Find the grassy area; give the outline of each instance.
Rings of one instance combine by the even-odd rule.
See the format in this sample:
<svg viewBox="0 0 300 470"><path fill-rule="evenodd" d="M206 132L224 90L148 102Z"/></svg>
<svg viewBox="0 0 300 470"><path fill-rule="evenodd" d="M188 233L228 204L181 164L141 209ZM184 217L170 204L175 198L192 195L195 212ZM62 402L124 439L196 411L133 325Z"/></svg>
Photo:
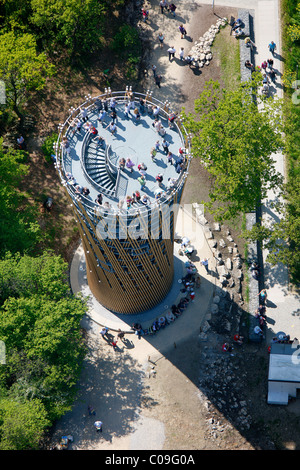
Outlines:
<svg viewBox="0 0 300 470"><path fill-rule="evenodd" d="M220 33L216 36L212 50L215 57L220 63L221 71L222 75L221 78L224 83L225 88L229 90L234 90L238 86L241 77L240 72L240 58L239 41L233 36L229 35L229 30L230 26L226 26L224 29L220 30Z"/></svg>

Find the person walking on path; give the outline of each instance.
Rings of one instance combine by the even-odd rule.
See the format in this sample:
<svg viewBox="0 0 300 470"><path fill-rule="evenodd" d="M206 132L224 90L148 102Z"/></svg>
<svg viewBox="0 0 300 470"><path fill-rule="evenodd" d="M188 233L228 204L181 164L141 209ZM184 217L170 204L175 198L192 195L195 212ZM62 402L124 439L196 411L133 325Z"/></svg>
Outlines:
<svg viewBox="0 0 300 470"><path fill-rule="evenodd" d="M268 64L266 60L262 62L261 67L265 72L268 66Z"/></svg>
<svg viewBox="0 0 300 470"><path fill-rule="evenodd" d="M169 61L172 61L170 60L175 58L176 48L175 50L174 46L172 46L168 49L169 57Z"/></svg>
<svg viewBox="0 0 300 470"><path fill-rule="evenodd" d="M208 260L209 259L205 258L201 261L202 266L203 265L207 272L209 272L208 264Z"/></svg>
<svg viewBox="0 0 300 470"><path fill-rule="evenodd" d="M183 25L182 24L179 26L179 30L181 34L181 39L183 39L186 35L187 33Z"/></svg>
<svg viewBox="0 0 300 470"><path fill-rule="evenodd" d="M121 329L118 329L118 333L117 337L122 341L123 341L125 335L125 331L124 333Z"/></svg>
<svg viewBox="0 0 300 470"><path fill-rule="evenodd" d="M107 327L103 327L100 332L100 336L101 335L104 340L106 335L106 338L108 333L108 329Z"/></svg>
<svg viewBox="0 0 300 470"><path fill-rule="evenodd" d="M96 415L96 411L93 409L91 405L89 405L88 408L88 412L91 417L93 415L94 416Z"/></svg>
<svg viewBox="0 0 300 470"><path fill-rule="evenodd" d="M183 61L184 57L184 49L182 46L180 49L179 55L180 61Z"/></svg>
<svg viewBox="0 0 300 470"><path fill-rule="evenodd" d="M164 9L166 9L167 11L168 5L166 0L160 0L159 6L160 5L162 15L164 13Z"/></svg>
<svg viewBox="0 0 300 470"><path fill-rule="evenodd" d="M264 305L267 300L267 294L266 289L264 289L260 291L258 295L259 296L262 303L263 303Z"/></svg>
<svg viewBox="0 0 300 470"><path fill-rule="evenodd" d="M102 427L103 423L100 421L95 421L94 425L96 429L97 434L98 432L102 432Z"/></svg>
<svg viewBox="0 0 300 470"><path fill-rule="evenodd" d="M156 68L158 68L154 65L151 66L154 78L156 77Z"/></svg>
<svg viewBox="0 0 300 470"><path fill-rule="evenodd" d="M160 48L164 47L163 46L163 44L165 37L164 35L161 31L158 36L158 39L160 44Z"/></svg>
<svg viewBox="0 0 300 470"><path fill-rule="evenodd" d="M25 140L23 136L21 135L17 138L17 142L20 150L24 150L25 148Z"/></svg>
<svg viewBox="0 0 300 470"><path fill-rule="evenodd" d="M276 48L277 48L275 43L273 42L275 41L271 41L271 42L268 46L269 50L273 56L274 56L274 55Z"/></svg>
<svg viewBox="0 0 300 470"><path fill-rule="evenodd" d="M145 22L148 20L149 15L149 11L144 8L142 8L142 14L144 23Z"/></svg>
<svg viewBox="0 0 300 470"><path fill-rule="evenodd" d="M161 89L161 81L162 77L159 73L159 75L156 75L155 78L155 82L159 89L160 87Z"/></svg>
<svg viewBox="0 0 300 470"><path fill-rule="evenodd" d="M176 16L175 12L177 7L176 6L174 3L171 3L169 6L169 11L173 16L174 17Z"/></svg>
<svg viewBox="0 0 300 470"><path fill-rule="evenodd" d="M272 58L271 58L267 60L269 70L272 70L273 68L273 66L274 62Z"/></svg>

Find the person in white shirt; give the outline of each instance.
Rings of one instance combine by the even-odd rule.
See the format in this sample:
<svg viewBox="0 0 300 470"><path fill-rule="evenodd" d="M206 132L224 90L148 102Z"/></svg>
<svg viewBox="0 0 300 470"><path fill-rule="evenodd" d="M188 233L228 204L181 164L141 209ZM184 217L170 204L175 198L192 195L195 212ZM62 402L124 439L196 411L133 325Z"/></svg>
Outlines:
<svg viewBox="0 0 300 470"><path fill-rule="evenodd" d="M173 57L173 59L175 58L176 48L175 50L174 46L171 46L168 50L169 56L169 60L170 62Z"/></svg>
<svg viewBox="0 0 300 470"><path fill-rule="evenodd" d="M115 123L113 122L112 122L105 128L107 129L108 127L111 133L111 135L114 135L116 131L117 128Z"/></svg>
<svg viewBox="0 0 300 470"><path fill-rule="evenodd" d="M207 272L209 271L208 266L208 260L209 259L205 258L201 261L201 263L205 268Z"/></svg>
<svg viewBox="0 0 300 470"><path fill-rule="evenodd" d="M81 117L84 122L87 120L87 113L88 115L87 110L86 108L80 108L81 113Z"/></svg>

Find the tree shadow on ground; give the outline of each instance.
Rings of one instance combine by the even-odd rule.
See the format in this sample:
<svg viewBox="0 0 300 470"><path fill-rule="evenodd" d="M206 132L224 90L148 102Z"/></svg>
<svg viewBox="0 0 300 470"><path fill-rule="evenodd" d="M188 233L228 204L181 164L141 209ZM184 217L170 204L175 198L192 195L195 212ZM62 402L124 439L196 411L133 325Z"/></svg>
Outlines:
<svg viewBox="0 0 300 470"><path fill-rule="evenodd" d="M146 401L143 401L144 394L143 389L143 372L140 365L127 353L126 349L121 350L118 346L114 351L111 345L103 342L102 338L97 339L99 347L94 350L94 340L88 347L88 353L85 359L81 376L78 386L78 395L71 411L66 414L56 425L52 438L52 442L58 442L61 436L70 434L74 437L73 448L93 448L100 440L110 442L115 438L126 436L132 432L134 424L138 418L142 400L149 408L156 405L155 401L148 397ZM97 420L103 421L103 433L97 433L93 423ZM131 341L127 340L122 343L129 349L132 345ZM95 411L94 415L89 414L88 405Z"/></svg>

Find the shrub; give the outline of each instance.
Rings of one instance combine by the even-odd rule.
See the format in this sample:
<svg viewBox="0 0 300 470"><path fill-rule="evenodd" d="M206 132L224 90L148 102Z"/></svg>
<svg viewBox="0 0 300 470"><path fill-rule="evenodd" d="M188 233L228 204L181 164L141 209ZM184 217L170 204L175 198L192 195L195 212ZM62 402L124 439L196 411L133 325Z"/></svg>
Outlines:
<svg viewBox="0 0 300 470"><path fill-rule="evenodd" d="M41 148L44 155L44 157L47 163L51 163L52 161L51 155L55 154L54 153L53 147L53 143L57 141L58 136L56 133L52 133L50 136L46 137L46 138Z"/></svg>

